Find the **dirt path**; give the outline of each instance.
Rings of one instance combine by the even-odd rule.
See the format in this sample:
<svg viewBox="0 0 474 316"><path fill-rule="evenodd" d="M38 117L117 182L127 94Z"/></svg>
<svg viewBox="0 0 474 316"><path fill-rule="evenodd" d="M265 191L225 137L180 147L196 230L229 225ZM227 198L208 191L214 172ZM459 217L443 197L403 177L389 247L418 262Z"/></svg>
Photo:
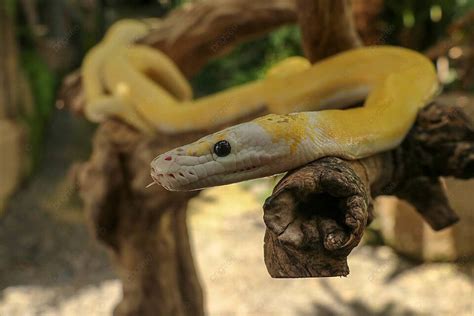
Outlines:
<svg viewBox="0 0 474 316"><path fill-rule="evenodd" d="M75 194L73 184L68 174L70 166L76 161L87 158L92 126L73 117L69 113L61 112L54 115L47 132L45 150L38 169L33 178L26 182L7 207L6 214L0 220L0 288L3 292L0 307L0 316L16 314L6 308L5 300L15 300L14 305L21 305L26 307L47 300L51 306L75 294L78 289L88 285L98 284L103 280L116 278L109 266L105 251L88 235L79 200ZM58 291L50 291L56 287ZM17 315L25 315L20 311Z"/></svg>

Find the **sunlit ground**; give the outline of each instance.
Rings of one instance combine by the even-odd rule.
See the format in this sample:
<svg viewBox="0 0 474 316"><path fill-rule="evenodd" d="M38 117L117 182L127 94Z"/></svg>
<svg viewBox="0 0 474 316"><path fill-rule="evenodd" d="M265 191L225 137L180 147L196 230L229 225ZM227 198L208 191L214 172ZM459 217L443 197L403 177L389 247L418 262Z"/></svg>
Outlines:
<svg viewBox="0 0 474 316"><path fill-rule="evenodd" d="M349 258L351 273L347 278L276 280L269 277L263 261L263 239L264 229L261 207L264 197L268 195L276 180L270 179L208 190L192 202L189 215L192 241L201 279L205 291L208 315L431 315L474 315L473 290L474 271L472 264L453 264L447 263L417 264L398 257L389 247L360 246ZM87 152L82 149L88 143L87 128L66 113L59 113L53 120L43 162L36 176L15 196L6 214L0 221L0 315L109 315L122 294L120 284L109 264L105 251L90 238L84 223L79 200L73 194L73 188L67 180L67 170L74 160L87 158Z"/></svg>
<svg viewBox="0 0 474 316"><path fill-rule="evenodd" d="M192 233L199 267L207 296L208 311L213 315L330 315L338 314L351 315L416 315L420 314L455 315L473 315L473 299L472 266L470 271L448 263L419 265L401 259L388 247L359 247L351 256L349 262L351 273L347 278L276 280L269 277L263 261L263 239L264 227L262 219L261 202L255 197L265 192L265 187L269 188L268 182L259 181L246 190L237 185L209 190L193 204L191 220Z"/></svg>

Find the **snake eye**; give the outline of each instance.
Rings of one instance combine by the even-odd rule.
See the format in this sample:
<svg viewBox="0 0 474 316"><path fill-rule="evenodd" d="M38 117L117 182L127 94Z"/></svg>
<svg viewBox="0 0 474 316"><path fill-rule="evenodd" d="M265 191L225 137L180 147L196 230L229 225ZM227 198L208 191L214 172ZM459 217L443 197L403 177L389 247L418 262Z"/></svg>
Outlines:
<svg viewBox="0 0 474 316"><path fill-rule="evenodd" d="M225 140L221 140L214 145L214 152L217 156L222 157L224 157L230 154L231 150L231 146L229 142Z"/></svg>

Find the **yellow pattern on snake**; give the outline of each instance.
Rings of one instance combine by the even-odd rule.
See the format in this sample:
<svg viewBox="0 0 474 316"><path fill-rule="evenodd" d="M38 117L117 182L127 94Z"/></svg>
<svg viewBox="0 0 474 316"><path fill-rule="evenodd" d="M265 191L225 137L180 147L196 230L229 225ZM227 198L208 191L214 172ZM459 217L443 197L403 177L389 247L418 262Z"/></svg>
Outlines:
<svg viewBox="0 0 474 316"><path fill-rule="evenodd" d="M161 155L153 160L151 174L155 182L170 190L193 190L267 176L287 171L324 156L336 156L348 159L358 159L396 147L405 137L413 123L419 110L433 98L439 88L435 70L430 60L415 51L399 47L379 46L359 48L341 53L312 65L302 57L293 57L280 62L268 72L266 78L194 100L189 83L170 59L159 51L140 45L129 44L135 39L146 34L147 26L139 22L127 20L113 26L100 44L87 55L82 68L87 105L86 116L93 121L100 121L109 116L117 116L145 132L159 131L169 133L208 129L230 122L263 108L272 113L249 122L233 126ZM362 107L344 109L353 104L366 99Z"/></svg>

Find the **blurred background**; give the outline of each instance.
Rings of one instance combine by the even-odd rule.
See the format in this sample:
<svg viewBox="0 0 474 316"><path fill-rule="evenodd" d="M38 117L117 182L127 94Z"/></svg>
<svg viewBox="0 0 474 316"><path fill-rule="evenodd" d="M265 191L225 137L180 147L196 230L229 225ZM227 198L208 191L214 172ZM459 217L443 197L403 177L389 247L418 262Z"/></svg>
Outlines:
<svg viewBox="0 0 474 316"><path fill-rule="evenodd" d="M75 164L88 158L95 126L81 117L76 117L56 102L56 94L63 77L80 66L85 53L100 40L109 25L120 18L162 17L188 0L5 0L0 3L0 301L0 315L109 315L121 296L121 287L105 251L88 233L73 179ZM408 205L391 198L380 199L377 204L379 216L366 233L365 240L348 259L352 274L347 278L284 280L271 279L265 269L262 247L264 229L261 206L277 181L272 178L207 190L191 203L189 221L193 248L206 297L207 312L213 315L474 315L474 264L473 206L474 182L445 180L453 206L461 216L461 222L452 228L434 234ZM405 46L425 53L436 65L444 90L442 97L444 101L462 106L473 112L474 100L474 0L352 0L357 29L365 44L391 44ZM302 54L298 26L287 26L238 47L227 56L215 60L192 79L195 95L201 96L262 77L271 65L285 57Z"/></svg>

